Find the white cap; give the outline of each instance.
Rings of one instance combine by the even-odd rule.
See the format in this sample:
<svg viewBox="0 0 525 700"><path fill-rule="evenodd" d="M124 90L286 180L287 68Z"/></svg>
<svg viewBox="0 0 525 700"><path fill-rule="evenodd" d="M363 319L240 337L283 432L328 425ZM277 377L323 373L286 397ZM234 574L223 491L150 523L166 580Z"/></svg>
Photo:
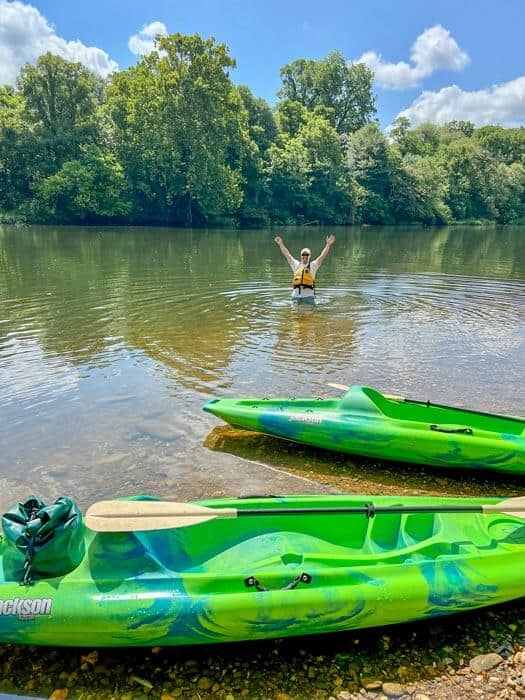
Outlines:
<svg viewBox="0 0 525 700"><path fill-rule="evenodd" d="M309 248L303 248L301 251L301 257L304 254L311 255L311 252Z"/></svg>

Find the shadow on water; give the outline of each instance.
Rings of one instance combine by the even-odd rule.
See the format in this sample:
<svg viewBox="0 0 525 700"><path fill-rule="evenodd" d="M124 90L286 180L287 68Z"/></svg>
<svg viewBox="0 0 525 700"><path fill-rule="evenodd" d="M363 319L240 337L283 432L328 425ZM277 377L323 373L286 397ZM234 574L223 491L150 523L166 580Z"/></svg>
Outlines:
<svg viewBox="0 0 525 700"><path fill-rule="evenodd" d="M388 493L404 495L495 496L519 496L525 491L525 479L505 474L479 472L462 469L438 468L414 464L390 462L343 454L297 444L246 430L240 430L227 426L218 426L209 433L203 445L211 450L228 453L245 459L264 463L281 470L317 481L339 492L367 494L384 493L387 487Z"/></svg>

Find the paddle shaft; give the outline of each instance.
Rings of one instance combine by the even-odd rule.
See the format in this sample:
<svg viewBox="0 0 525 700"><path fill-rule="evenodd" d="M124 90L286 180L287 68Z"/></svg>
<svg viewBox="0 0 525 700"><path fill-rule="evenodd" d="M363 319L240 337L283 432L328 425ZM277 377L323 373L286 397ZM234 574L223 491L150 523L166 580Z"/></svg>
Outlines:
<svg viewBox="0 0 525 700"><path fill-rule="evenodd" d="M468 506L453 505L445 506L388 506L378 507L371 504L366 506L344 507L318 507L296 508L275 508L237 509L237 517L269 515L273 516L286 515L308 515L331 514L363 514L371 517L377 514L386 513L425 513L430 512L459 513L463 512L468 513L481 513L487 510L491 510L490 506L480 506L476 505ZM221 510L217 508L217 516L220 517ZM231 517L230 514L225 517Z"/></svg>

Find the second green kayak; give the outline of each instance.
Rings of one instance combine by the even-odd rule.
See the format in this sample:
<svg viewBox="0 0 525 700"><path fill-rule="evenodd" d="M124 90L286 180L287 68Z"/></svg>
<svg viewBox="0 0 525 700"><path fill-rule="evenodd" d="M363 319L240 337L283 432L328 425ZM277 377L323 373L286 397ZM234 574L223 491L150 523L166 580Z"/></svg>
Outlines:
<svg viewBox="0 0 525 700"><path fill-rule="evenodd" d="M204 404L204 409L234 426L317 447L374 458L429 465L493 470L512 473L525 473L525 419L479 412L400 398L387 397L370 387L354 386L341 399L213 399Z"/></svg>

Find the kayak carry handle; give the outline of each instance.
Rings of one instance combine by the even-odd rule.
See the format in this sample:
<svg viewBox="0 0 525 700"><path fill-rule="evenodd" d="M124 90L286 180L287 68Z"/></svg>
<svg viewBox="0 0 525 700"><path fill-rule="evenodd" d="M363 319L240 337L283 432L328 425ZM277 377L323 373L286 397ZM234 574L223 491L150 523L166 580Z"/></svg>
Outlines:
<svg viewBox="0 0 525 700"><path fill-rule="evenodd" d="M305 571L297 576L288 584L280 588L272 589L267 588L262 585L255 576L249 576L244 581L246 587L253 587L260 592L268 592L274 590L292 590L296 588L299 583L309 584L312 580L312 576Z"/></svg>
<svg viewBox="0 0 525 700"><path fill-rule="evenodd" d="M444 425L430 424L430 430L438 432L449 433L456 433L461 434L472 435L473 433L472 428L463 426L455 425Z"/></svg>

